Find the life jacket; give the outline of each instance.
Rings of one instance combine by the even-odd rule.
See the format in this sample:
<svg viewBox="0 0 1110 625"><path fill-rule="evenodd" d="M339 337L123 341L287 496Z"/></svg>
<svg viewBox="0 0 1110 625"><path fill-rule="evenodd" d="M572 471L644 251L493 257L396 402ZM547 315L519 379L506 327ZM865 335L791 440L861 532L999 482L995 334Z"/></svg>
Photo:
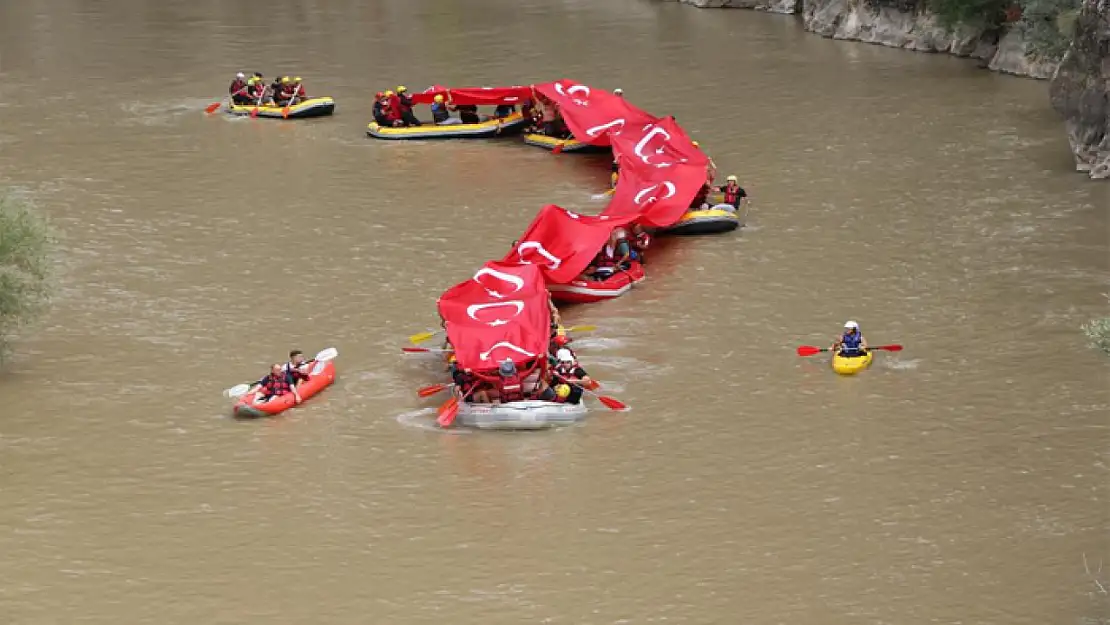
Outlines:
<svg viewBox="0 0 1110 625"><path fill-rule="evenodd" d="M738 184L735 189L731 189L727 184L723 189L724 199L724 203L730 204L734 206L738 206L741 197L740 194L741 189Z"/></svg>
<svg viewBox="0 0 1110 625"><path fill-rule="evenodd" d="M845 354L858 354L861 352L860 348L862 340L861 332L857 331L853 334L843 333L841 338L842 342L841 349Z"/></svg>
<svg viewBox="0 0 1110 625"><path fill-rule="evenodd" d="M651 235L645 231L635 235L634 241L635 245L638 249L642 251L649 247L651 240Z"/></svg>
<svg viewBox="0 0 1110 625"><path fill-rule="evenodd" d="M229 95L239 95L240 93L247 84L241 79L235 78L229 87Z"/></svg>
<svg viewBox="0 0 1110 625"><path fill-rule="evenodd" d="M288 393L292 391L291 374L288 372L283 372L282 376L275 378L272 374L267 375L263 384L267 391L269 396L279 396Z"/></svg>
<svg viewBox="0 0 1110 625"><path fill-rule="evenodd" d="M450 115L445 104L441 103L432 103L431 109L434 123L441 123L449 119Z"/></svg>
<svg viewBox="0 0 1110 625"><path fill-rule="evenodd" d="M524 399L523 381L519 373L515 373L510 377L500 376L497 383L501 403L520 401Z"/></svg>
<svg viewBox="0 0 1110 625"><path fill-rule="evenodd" d="M557 377L561 379L568 379L572 380L576 379L574 376L574 372L578 367L578 363L567 363L559 362L552 368Z"/></svg>
<svg viewBox="0 0 1110 625"><path fill-rule="evenodd" d="M410 95L404 94L402 95L397 95L401 112L404 113L411 111L413 103Z"/></svg>

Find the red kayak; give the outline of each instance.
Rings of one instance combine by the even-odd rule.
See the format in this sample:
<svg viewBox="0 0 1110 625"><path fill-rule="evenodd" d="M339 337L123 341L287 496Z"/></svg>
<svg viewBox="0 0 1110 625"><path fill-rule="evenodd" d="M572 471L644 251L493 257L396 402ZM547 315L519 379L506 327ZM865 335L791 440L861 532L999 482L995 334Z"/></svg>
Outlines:
<svg viewBox="0 0 1110 625"><path fill-rule="evenodd" d="M255 398L256 394L252 391L241 397L234 407L234 415L242 417L260 417L276 415L296 405L294 395L290 393L277 397L265 402L256 402ZM308 400L322 391L333 383L336 375L334 361L315 362L308 371L309 380L301 385L298 390L303 402Z"/></svg>
<svg viewBox="0 0 1110 625"><path fill-rule="evenodd" d="M633 285L642 281L646 276L642 265L636 261L632 261L629 269L625 271L617 271L603 281L587 280L575 280L567 284L552 284L548 286L552 297L556 302L577 303L585 303L601 301L619 297L631 289Z"/></svg>

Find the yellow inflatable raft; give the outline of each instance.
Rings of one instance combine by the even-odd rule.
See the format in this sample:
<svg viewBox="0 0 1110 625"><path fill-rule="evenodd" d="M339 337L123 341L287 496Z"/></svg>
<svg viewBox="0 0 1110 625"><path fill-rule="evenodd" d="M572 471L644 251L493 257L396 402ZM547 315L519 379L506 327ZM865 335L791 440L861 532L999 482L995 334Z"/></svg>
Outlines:
<svg viewBox="0 0 1110 625"><path fill-rule="evenodd" d="M873 352L869 351L862 356L852 357L845 357L838 354L833 355L831 363L833 370L840 375L853 375L869 367L873 359Z"/></svg>
<svg viewBox="0 0 1110 625"><path fill-rule="evenodd" d="M691 210L685 213L678 222L664 231L668 234L685 235L696 235L728 232L737 229L740 225L740 220L734 211L712 208L704 210Z"/></svg>
<svg viewBox="0 0 1110 625"><path fill-rule="evenodd" d="M288 119L301 119L328 116L332 115L335 109L335 101L330 97L318 97L309 99L289 107ZM230 104L228 112L235 115L250 115L255 108L259 109L258 117L282 119L286 117L282 114L286 107L273 105L256 106L252 105Z"/></svg>
<svg viewBox="0 0 1110 625"><path fill-rule="evenodd" d="M599 146L581 142L573 138L567 139L561 139L541 134L530 133L524 135L524 142L529 145L543 148L549 150L554 150L556 146L562 145L561 152L593 153L607 153L611 151L611 146Z"/></svg>
<svg viewBox="0 0 1110 625"><path fill-rule="evenodd" d="M475 124L435 125L429 122L420 126L406 127L382 127L372 121L368 126L367 135L378 139L397 140L411 140L469 138L491 138L515 133L521 131L529 121L521 113L517 112L503 118L494 118Z"/></svg>

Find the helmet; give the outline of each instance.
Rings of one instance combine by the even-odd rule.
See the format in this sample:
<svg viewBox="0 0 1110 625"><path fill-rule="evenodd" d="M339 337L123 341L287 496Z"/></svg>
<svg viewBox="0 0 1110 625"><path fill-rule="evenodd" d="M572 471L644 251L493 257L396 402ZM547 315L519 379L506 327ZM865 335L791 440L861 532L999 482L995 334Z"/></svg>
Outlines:
<svg viewBox="0 0 1110 625"><path fill-rule="evenodd" d="M243 79L245 76L243 72L239 72L236 74L236 78Z"/></svg>
<svg viewBox="0 0 1110 625"><path fill-rule="evenodd" d="M699 141L693 140L691 142L694 147L699 147L700 145Z"/></svg>
<svg viewBox="0 0 1110 625"><path fill-rule="evenodd" d="M455 363L457 360L456 356L453 354L448 356L447 362L450 364L451 363Z"/></svg>
<svg viewBox="0 0 1110 625"><path fill-rule="evenodd" d="M256 77L251 77L247 82L248 85L253 85L257 84L258 80Z"/></svg>
<svg viewBox="0 0 1110 625"><path fill-rule="evenodd" d="M849 320L844 324L844 328L849 329L854 329L858 330L859 328L859 324L855 321Z"/></svg>
<svg viewBox="0 0 1110 625"><path fill-rule="evenodd" d="M511 359L507 359L500 364L498 369L499 373L503 376L510 376L516 373L516 368L514 364Z"/></svg>
<svg viewBox="0 0 1110 625"><path fill-rule="evenodd" d="M301 77L296 77L293 79L295 83L299 83L302 81Z"/></svg>
<svg viewBox="0 0 1110 625"><path fill-rule="evenodd" d="M393 91L389 90L388 90L384 93L385 97L390 97L394 95L395 95Z"/></svg>
<svg viewBox="0 0 1110 625"><path fill-rule="evenodd" d="M402 86L397 86L396 91L398 94L403 93L407 91L407 89L405 86L401 85Z"/></svg>
<svg viewBox="0 0 1110 625"><path fill-rule="evenodd" d="M435 103L441 103L445 100L444 99L443 95L435 95L433 99Z"/></svg>
<svg viewBox="0 0 1110 625"><path fill-rule="evenodd" d="M726 179L727 182L736 182L738 181L737 176L733 175L729 175Z"/></svg>
<svg viewBox="0 0 1110 625"><path fill-rule="evenodd" d="M619 95L623 94L623 90L621 88L617 88L612 92L616 95Z"/></svg>
<svg viewBox="0 0 1110 625"><path fill-rule="evenodd" d="M283 77L282 76L281 83L284 84L289 84L290 82L290 78L287 76Z"/></svg>
<svg viewBox="0 0 1110 625"><path fill-rule="evenodd" d="M618 227L613 230L614 235L619 238L627 238L629 235L627 231L623 228Z"/></svg>
<svg viewBox="0 0 1110 625"><path fill-rule="evenodd" d="M570 389L569 385L565 384L557 384L554 389L557 396L561 399L566 399L570 393Z"/></svg>
<svg viewBox="0 0 1110 625"><path fill-rule="evenodd" d="M384 96L383 92L378 92L374 95L376 99L380 99L384 97Z"/></svg>
<svg viewBox="0 0 1110 625"><path fill-rule="evenodd" d="M569 349L563 348L556 351L556 359L560 362L565 362L574 363L574 357L572 353Z"/></svg>
<svg viewBox="0 0 1110 625"><path fill-rule="evenodd" d="M557 334L554 341L557 346L562 347L569 343L569 338L564 334Z"/></svg>

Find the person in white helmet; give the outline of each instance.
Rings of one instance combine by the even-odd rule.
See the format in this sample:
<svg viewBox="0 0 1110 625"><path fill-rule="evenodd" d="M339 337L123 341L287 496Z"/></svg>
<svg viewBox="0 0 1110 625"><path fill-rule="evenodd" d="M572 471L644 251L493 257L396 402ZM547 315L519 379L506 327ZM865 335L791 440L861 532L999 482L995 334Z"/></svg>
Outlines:
<svg viewBox="0 0 1110 625"><path fill-rule="evenodd" d="M858 323L850 320L845 323L843 334L837 338L831 348L835 353L848 358L864 356L868 350L868 344L861 332Z"/></svg>
<svg viewBox="0 0 1110 625"><path fill-rule="evenodd" d="M552 370L555 383L567 384L570 388L569 394L565 399L566 403L576 404L580 403L584 388L594 388L596 384L579 364L569 348L561 348L556 353L556 363Z"/></svg>
<svg viewBox="0 0 1110 625"><path fill-rule="evenodd" d="M238 72L229 87L229 93L234 103L239 104L249 103L250 98L248 94L249 88L243 72Z"/></svg>
<svg viewBox="0 0 1110 625"><path fill-rule="evenodd" d="M614 95L618 97L623 97L623 91L621 88L617 88L613 90Z"/></svg>

